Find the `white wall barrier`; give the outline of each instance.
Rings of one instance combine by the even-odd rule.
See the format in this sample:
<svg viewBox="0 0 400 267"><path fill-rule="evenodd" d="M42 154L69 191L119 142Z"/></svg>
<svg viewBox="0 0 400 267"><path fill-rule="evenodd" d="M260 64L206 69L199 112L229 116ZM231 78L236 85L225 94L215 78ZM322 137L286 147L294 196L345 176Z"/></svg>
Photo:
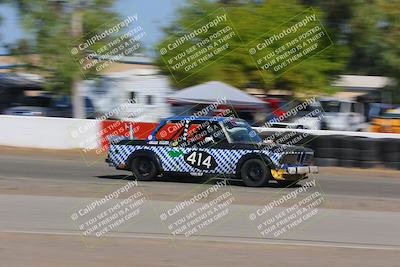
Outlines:
<svg viewBox="0 0 400 267"><path fill-rule="evenodd" d="M0 145L9 146L33 148L56 149L73 149L77 148L84 149L95 149L100 147L100 139L99 135L101 128L100 121L80 119L60 118L12 116L0 115Z"/></svg>
<svg viewBox="0 0 400 267"><path fill-rule="evenodd" d="M0 145L7 146L34 148L57 149L95 149L100 147L101 133L101 122L97 120L76 119L66 118L34 117L14 116L0 115ZM395 138L400 139L400 134L372 133L362 132L328 131L279 128L259 128L255 128L260 133L267 132L282 132L291 131L305 133L316 136L323 135L334 135L355 136L375 138Z"/></svg>

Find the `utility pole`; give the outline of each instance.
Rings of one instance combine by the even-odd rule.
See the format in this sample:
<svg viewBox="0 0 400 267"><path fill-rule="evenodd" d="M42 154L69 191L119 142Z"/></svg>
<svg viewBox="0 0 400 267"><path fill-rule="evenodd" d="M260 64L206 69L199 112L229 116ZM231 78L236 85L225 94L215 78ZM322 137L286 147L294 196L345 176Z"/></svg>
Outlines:
<svg viewBox="0 0 400 267"><path fill-rule="evenodd" d="M74 77L72 85L72 98L73 118L86 118L86 111L84 98L82 94L79 90L79 86L80 78L79 74ZM83 15L82 6L82 1L77 1L73 8L72 12L71 21L71 35L73 39L77 39L82 35L83 29L83 24L82 19Z"/></svg>

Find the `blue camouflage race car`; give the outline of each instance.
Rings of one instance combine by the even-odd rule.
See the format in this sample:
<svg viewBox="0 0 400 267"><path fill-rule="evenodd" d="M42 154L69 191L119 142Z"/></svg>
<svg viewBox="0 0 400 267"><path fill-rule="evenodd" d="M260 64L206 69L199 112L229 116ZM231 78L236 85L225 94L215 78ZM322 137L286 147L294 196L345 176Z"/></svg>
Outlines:
<svg viewBox="0 0 400 267"><path fill-rule="evenodd" d="M202 118L186 117L174 117L163 120L152 133L148 136L147 140L135 140L127 138L115 138L111 140L106 161L109 165L119 169L132 171L134 177L140 180L150 180L160 175L186 174L193 176L213 176L242 179L245 185L255 187L262 186L272 179L283 185L293 184L305 178L311 173L318 173L318 166L313 166L314 158L314 151L308 148L264 142L260 136L254 131L248 123L243 120L229 117L206 117Z"/></svg>

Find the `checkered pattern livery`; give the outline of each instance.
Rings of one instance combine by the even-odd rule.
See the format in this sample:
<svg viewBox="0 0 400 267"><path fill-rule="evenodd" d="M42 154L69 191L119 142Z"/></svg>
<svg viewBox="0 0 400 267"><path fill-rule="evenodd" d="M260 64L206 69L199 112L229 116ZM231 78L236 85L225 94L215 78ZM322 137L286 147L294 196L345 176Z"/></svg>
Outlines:
<svg viewBox="0 0 400 267"><path fill-rule="evenodd" d="M125 164L129 156L136 150L149 150L154 152L160 159L163 171L168 171L188 173L195 172L222 174L230 175L235 173L237 164L244 155L251 153L261 153L269 157L275 166L280 166L279 161L282 156L287 153L276 153L266 150L251 150L245 149L241 150L225 149L201 148L176 148L168 146L156 145L111 145L109 152L109 160L113 166L117 166L121 164ZM172 157L167 153L172 150L179 150L186 154L195 151L199 152L204 151L213 156L217 163L217 167L213 170L201 170L191 166L184 161L184 156L182 155L178 157Z"/></svg>

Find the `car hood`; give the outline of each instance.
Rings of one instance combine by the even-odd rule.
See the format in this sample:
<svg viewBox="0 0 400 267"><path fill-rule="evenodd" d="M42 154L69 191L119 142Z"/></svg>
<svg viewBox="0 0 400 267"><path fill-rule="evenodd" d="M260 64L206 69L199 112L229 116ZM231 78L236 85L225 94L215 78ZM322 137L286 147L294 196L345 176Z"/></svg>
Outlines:
<svg viewBox="0 0 400 267"><path fill-rule="evenodd" d="M312 149L306 147L289 145L273 143L262 143L258 144L254 143L237 143L239 144L235 144L235 148L246 149L255 149L253 150L265 149L270 151L274 153L295 153L304 152L313 153Z"/></svg>

